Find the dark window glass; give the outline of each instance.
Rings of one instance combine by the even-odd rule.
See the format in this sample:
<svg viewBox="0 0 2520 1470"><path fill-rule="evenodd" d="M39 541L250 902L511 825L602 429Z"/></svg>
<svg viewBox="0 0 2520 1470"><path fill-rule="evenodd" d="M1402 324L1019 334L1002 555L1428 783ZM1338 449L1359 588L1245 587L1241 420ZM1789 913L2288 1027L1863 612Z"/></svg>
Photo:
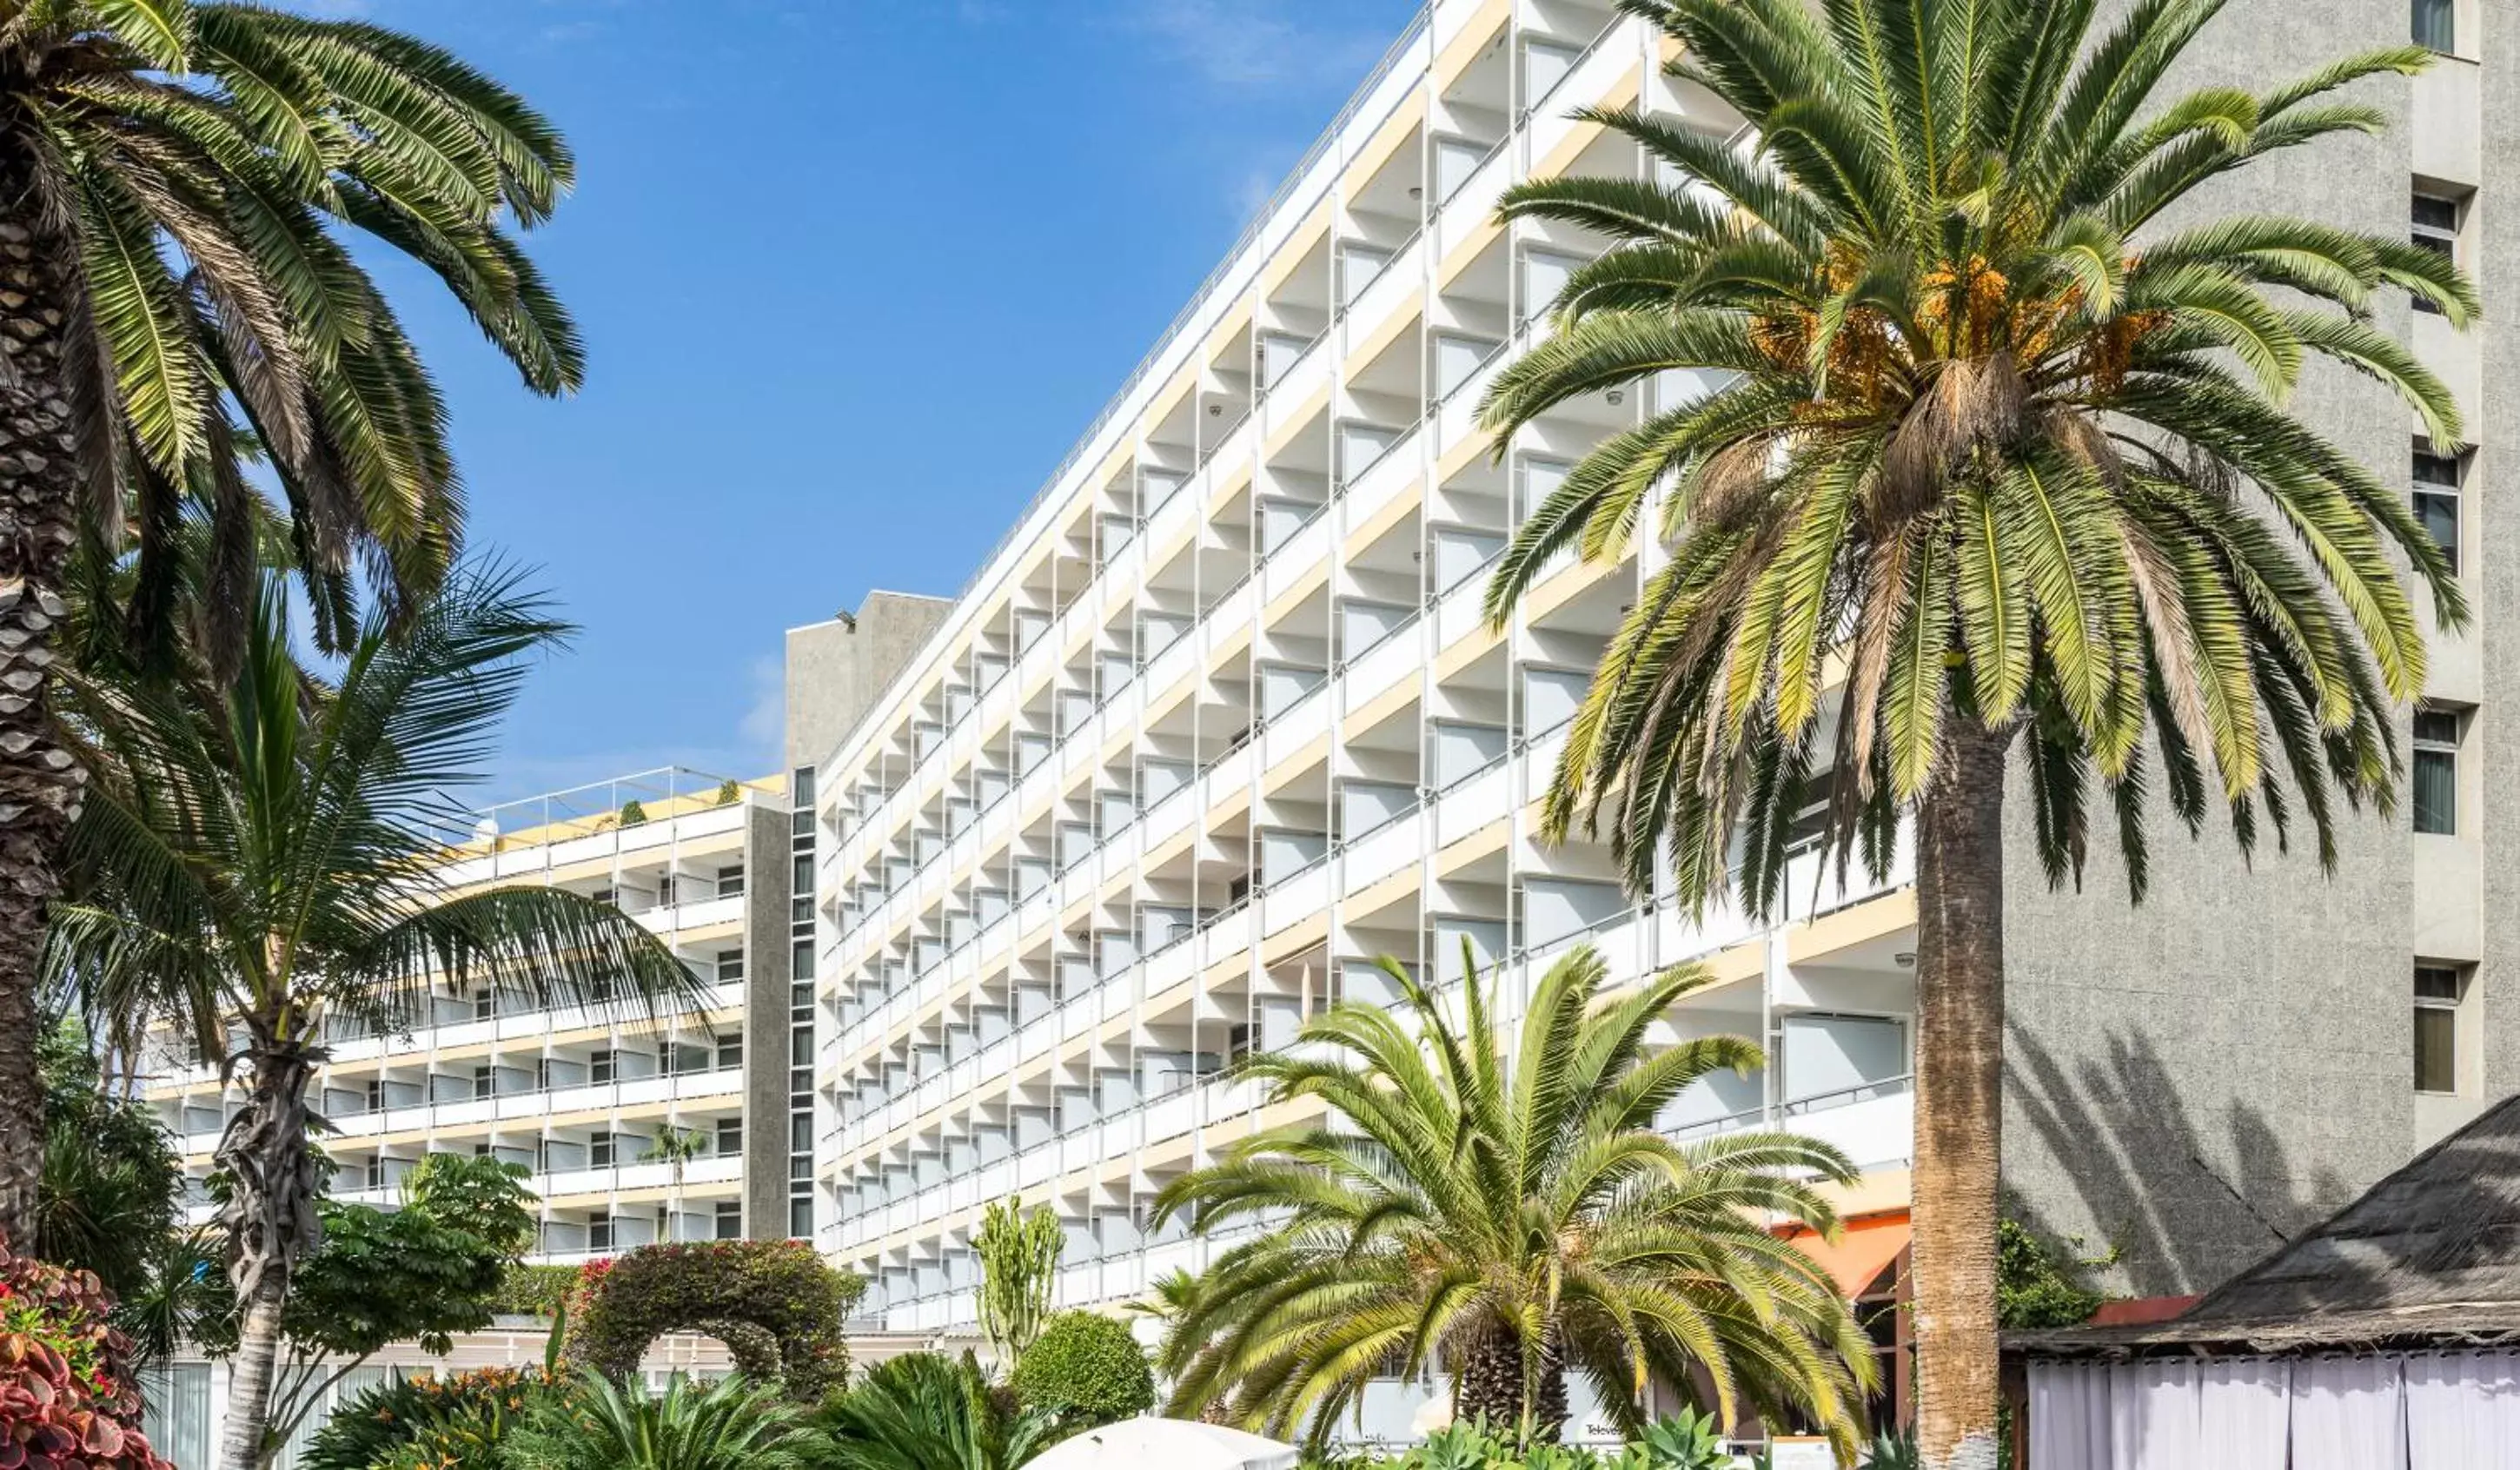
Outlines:
<svg viewBox="0 0 2520 1470"><path fill-rule="evenodd" d="M2455 1010L2452 1007L2419 1005L2414 1009L2413 1057L2415 1091L2423 1092L2448 1093L2456 1092Z"/></svg>
<svg viewBox="0 0 2520 1470"><path fill-rule="evenodd" d="M2414 970L2414 996L2419 1001L2437 1001L2455 1003L2460 997L2459 973L2454 967L2432 965L2417 965Z"/></svg>
<svg viewBox="0 0 2520 1470"><path fill-rule="evenodd" d="M2412 829L2418 833L2449 835L2455 833L2456 787L2455 755L2447 751L2419 748L2414 752L2412 766Z"/></svg>
<svg viewBox="0 0 2520 1470"><path fill-rule="evenodd" d="M2455 51L2455 0L2410 0L2410 38L2417 44L2437 52L2448 54Z"/></svg>

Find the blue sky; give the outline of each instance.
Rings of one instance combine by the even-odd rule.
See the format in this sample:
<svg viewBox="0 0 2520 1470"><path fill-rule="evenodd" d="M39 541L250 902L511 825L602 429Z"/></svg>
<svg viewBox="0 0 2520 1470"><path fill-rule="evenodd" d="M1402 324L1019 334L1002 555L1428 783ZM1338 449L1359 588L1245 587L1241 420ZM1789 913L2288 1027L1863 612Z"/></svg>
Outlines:
<svg viewBox="0 0 2520 1470"><path fill-rule="evenodd" d="M526 94L563 125L580 159L577 193L529 244L584 327L591 360L587 390L560 403L533 399L416 271L382 271L447 389L472 505L472 541L531 564L582 631L573 647L535 673L490 796L516 796L670 762L749 777L777 764L780 639L788 626L823 619L874 587L951 594L1416 8L1410 0L309 0L310 8L365 16L443 42Z"/></svg>

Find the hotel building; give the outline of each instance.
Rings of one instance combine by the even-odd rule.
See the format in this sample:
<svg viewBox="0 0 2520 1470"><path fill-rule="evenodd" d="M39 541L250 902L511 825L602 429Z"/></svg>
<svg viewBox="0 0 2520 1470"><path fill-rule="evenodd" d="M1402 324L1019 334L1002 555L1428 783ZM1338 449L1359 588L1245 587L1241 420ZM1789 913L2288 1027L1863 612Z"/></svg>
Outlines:
<svg viewBox="0 0 2520 1470"><path fill-rule="evenodd" d="M1830 1140L1867 1171L1842 1204L1864 1244L1837 1264L1850 1290L1882 1290L1908 1204L1914 903L1904 853L1886 882L1840 881L1806 849L1774 917L1630 902L1598 844L1540 842L1535 807L1593 664L1659 552L1549 571L1501 633L1478 615L1485 575L1516 521L1596 443L1706 385L1684 372L1565 405L1502 446L1474 422L1485 384L1541 335L1558 283L1605 243L1563 225L1498 222L1499 195L1530 177L1639 172L1637 151L1573 111L1631 104L1724 139L1740 121L1664 67L1665 38L1596 0L1437 0L1403 35L1073 449L865 718L822 748L791 741L799 853L812 863L813 1228L825 1253L868 1277L871 1325L946 1332L973 1321L981 1205L1016 1193L1065 1222L1061 1304L1115 1305L1220 1247L1149 1221L1155 1191L1242 1136L1301 1117L1227 1071L1334 1001L1391 1002L1378 955L1449 983L1464 950L1500 976L1508 1014L1549 963L1590 943L1624 976L1697 960L1717 977L1669 1017L1669 1035L1741 1034L1767 1047L1764 1075L1711 1080L1671 1108L1673 1134L1781 1126ZM2007 1168L2017 1211L2049 1230L2121 1247L2114 1286L2143 1295L2208 1286L2520 1080L2505 1023L2488 1026L2487 987L2514 945L2513 865L2487 852L2520 818L2485 774L2514 583L2497 560L2498 328L2460 336L2393 299L2375 308L2457 391L2474 443L2428 445L2385 392L2336 374L2304 382L2298 407L2350 450L2406 483L2475 591L2479 626L2437 646L2430 698L2410 713L2409 822L2351 821L2332 881L2300 850L2244 864L2219 828L2194 843L2165 811L2153 822L2155 897L2131 910L2113 857L2095 852L2085 886L2050 892L2029 855L2027 796L2014 800ZM2426 76L2365 85L2389 128L2270 159L2211 205L2286 210L2424 242L2466 261L2495 300L2510 250L2483 198L2512 151L2510 36L2481 33L2472 3L2416 3L2415 32L2445 57ZM2235 0L2209 33L2187 82L2264 83L2408 34L2404 3Z"/></svg>

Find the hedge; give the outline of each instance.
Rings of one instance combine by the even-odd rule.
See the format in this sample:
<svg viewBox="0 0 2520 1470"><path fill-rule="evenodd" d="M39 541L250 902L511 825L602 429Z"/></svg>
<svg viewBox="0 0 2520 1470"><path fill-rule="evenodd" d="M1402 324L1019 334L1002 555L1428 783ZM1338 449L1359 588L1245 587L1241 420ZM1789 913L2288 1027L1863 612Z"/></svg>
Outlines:
<svg viewBox="0 0 2520 1470"><path fill-rule="evenodd" d="M620 1380L634 1374L649 1345L661 1334L693 1330L726 1344L738 1370L755 1381L779 1380L789 1400L813 1403L844 1381L848 1362L840 1322L863 1290L864 1281L830 1268L803 1240L741 1241L648 1245L616 1258L587 1263L570 1302L563 1352L567 1362Z"/></svg>

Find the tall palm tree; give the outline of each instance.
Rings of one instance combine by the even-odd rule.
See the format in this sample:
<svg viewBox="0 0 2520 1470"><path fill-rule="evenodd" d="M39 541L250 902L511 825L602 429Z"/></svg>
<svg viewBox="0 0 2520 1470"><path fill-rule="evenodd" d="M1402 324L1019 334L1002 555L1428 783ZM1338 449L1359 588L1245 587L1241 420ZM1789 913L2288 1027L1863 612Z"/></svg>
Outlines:
<svg viewBox="0 0 2520 1470"><path fill-rule="evenodd" d="M355 638L354 559L392 605L405 608L443 580L461 543L464 498L446 443L444 403L381 290L343 242L350 236L405 253L435 273L537 393L575 387L583 366L575 330L511 234L544 221L574 174L559 133L520 100L439 48L365 23L193 0L0 0L0 1231L29 1235L41 1143L40 1091L31 1066L34 978L60 850L85 780L51 719L68 563L75 546L136 542L141 576L118 614L132 639L162 640L179 598L206 603L223 671L234 663L254 573L254 490L238 467L242 453L265 455L295 528L293 546L323 646L336 651ZM214 523L216 553L196 579L170 554L190 509Z"/></svg>
<svg viewBox="0 0 2520 1470"><path fill-rule="evenodd" d="M2423 67L2421 48L2378 49L2256 93L2215 86L2155 104L2155 92L2221 0L2138 0L2095 37L2092 0L1622 0L1681 43L1673 71L1713 91L1757 131L1753 148L1628 110L1586 113L1689 182L1577 177L1521 185L1503 201L1507 216L1576 223L1616 243L1565 285L1552 336L1499 376L1482 409L1500 444L1559 402L1677 369L1713 370L1721 385L1658 411L1592 452L1519 529L1487 594L1498 622L1560 553L1617 558L1649 513L1667 555L1612 641L1571 732L1544 814L1550 835L1604 830L1631 888L1644 892L1662 861L1684 905L1699 906L1737 880L1754 908L1773 903L1796 814L1825 800L1830 841L1883 871L1902 817L1913 818L1918 897L1915 1258L1924 1463L1991 1464L1997 1395L1994 1264L2002 1011L2002 808L2005 768L2019 745L2048 879L2080 872L2094 801L2115 817L2136 898L2145 882L2144 790L2157 782L2192 831L2220 799L2244 849L2305 817L2328 865L2338 804L2395 810L2394 703L2423 692L2425 642L2395 557L2409 562L2446 629L2465 622L2462 592L2403 492L2283 408L2306 360L2320 357L2379 380L2440 445L2461 439L2451 395L2370 313L2380 292L2403 291L2464 327L2478 298L2452 263L2408 242L2266 214L2160 223L2196 187L2325 135L2380 128L2379 111L2330 96L2360 79Z"/></svg>
<svg viewBox="0 0 2520 1470"><path fill-rule="evenodd" d="M315 1241L318 1157L309 1144L309 1085L334 1018L391 1032L421 1021L436 989L485 983L539 1003L691 1005L701 994L698 979L654 937L608 903L549 886L449 889L437 833L462 827L452 791L473 780L499 722L518 691L526 657L562 632L506 572L462 570L390 640L382 613L372 614L333 679L296 659L280 590L263 588L235 675L111 687L75 682L76 722L97 779L68 846L74 900L57 905L47 955L49 981L71 994L123 1054L135 1054L145 1025L161 1024L230 1074L243 1071L246 1101L216 1147L241 1323L220 1462L229 1470L251 1470L262 1453L274 1357L293 1268Z"/></svg>
<svg viewBox="0 0 2520 1470"><path fill-rule="evenodd" d="M1712 978L1688 966L1622 990L1605 989L1606 962L1587 946L1556 961L1537 985L1517 1042L1493 1027L1491 1002L1466 951L1459 1014L1386 959L1408 1002L1398 1012L1349 1002L1305 1026L1294 1048L1247 1062L1277 1102L1319 1097L1332 1116L1257 1135L1160 1191L1157 1222L1186 1209L1200 1231L1256 1217L1264 1233L1223 1253L1175 1318L1162 1351L1176 1413L1230 1396L1232 1419L1282 1438L1306 1425L1318 1442L1375 1376L1453 1372L1457 1416L1552 1440L1566 1417L1565 1371L1584 1373L1609 1410L1634 1426L1649 1380L1693 1394L1703 1382L1728 1419L1741 1405L1812 1412L1850 1456L1871 1365L1869 1345L1824 1271L1767 1228L1769 1218L1833 1233L1837 1221L1816 1185L1852 1180L1855 1170L1832 1148L1797 1135L1748 1132L1683 1145L1653 1131L1667 1102L1709 1072L1762 1066L1759 1047L1729 1036L1648 1045L1673 1005Z"/></svg>

